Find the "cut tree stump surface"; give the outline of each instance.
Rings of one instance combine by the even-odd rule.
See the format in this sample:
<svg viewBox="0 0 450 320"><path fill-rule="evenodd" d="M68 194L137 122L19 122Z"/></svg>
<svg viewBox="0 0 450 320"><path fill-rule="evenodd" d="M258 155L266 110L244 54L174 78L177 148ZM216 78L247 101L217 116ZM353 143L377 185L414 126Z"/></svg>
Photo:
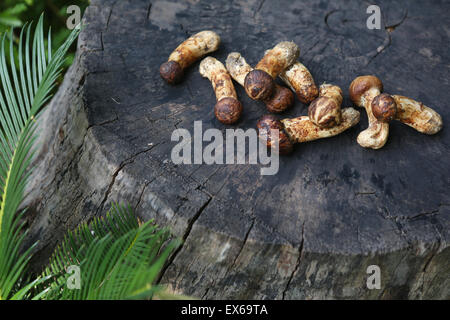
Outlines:
<svg viewBox="0 0 450 320"><path fill-rule="evenodd" d="M383 16L381 30L369 30L366 26L368 4L357 1L191 1L118 1L94 0L84 14L85 26L79 38L77 56L60 89L42 116L42 151L38 156L29 195L26 204L30 206L31 240L41 240L34 263L36 270L45 261L65 231L106 212L113 201L130 204L142 219L153 219L185 240L164 269L160 280L175 291L207 299L223 298L288 299L339 298L450 298L450 237L449 104L450 54L449 3L445 1L422 2L418 1L378 2ZM175 47L190 35L205 29L215 30L222 38L220 49L211 55L224 62L229 52L238 51L254 66L266 50L282 40L293 40L301 48L300 61L308 67L318 84L325 82L339 85L344 91L344 106L351 106L347 87L357 75L373 74L382 79L386 92L411 97L435 109L443 116L444 130L433 136L423 135L396 121L391 123L388 143L380 150L366 150L356 143L357 134L367 127L367 116L362 108L360 124L340 135L296 146L292 155L280 158L280 171L274 176L260 176L260 165L176 165L171 162L171 134L175 128L186 128L192 133L195 120L203 121L203 131L209 128L255 128L258 118L267 113L263 104L249 99L237 83L237 93L244 107L242 120L232 127L221 124L214 117L215 96L210 83L198 73L198 62L187 70L183 82L171 87L160 78L158 69ZM378 265L381 270L381 290L369 290L366 286L368 265ZM293 117L307 114L307 107L296 100L295 106L281 117Z"/></svg>

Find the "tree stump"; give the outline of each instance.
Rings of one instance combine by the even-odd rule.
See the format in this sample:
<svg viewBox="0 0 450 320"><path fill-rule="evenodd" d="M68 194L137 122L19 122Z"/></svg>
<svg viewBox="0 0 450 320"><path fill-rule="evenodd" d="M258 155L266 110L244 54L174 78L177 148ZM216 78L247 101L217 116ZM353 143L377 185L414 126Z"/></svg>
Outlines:
<svg viewBox="0 0 450 320"><path fill-rule="evenodd" d="M121 1L93 0L84 15L85 26L78 41L77 57L58 92L42 116L40 139L42 143L26 203L30 208L31 240L41 240L33 263L36 269L41 266L67 230L107 211L113 201L130 204L142 219L154 218L158 224L168 227L185 242L171 257L159 280L175 291L205 299L230 298L236 299L399 298L449 298L450 224L449 124L448 91L450 75L449 29L441 22L446 21L449 5L443 1L428 3L406 1L378 3L383 17L381 29L369 30L366 25L368 4L354 0L341 3L322 1L305 2L252 0L239 2L219 1ZM171 134L175 128L185 128L192 132L195 120L203 121L203 130L210 128L255 128L257 119L267 112L263 104L250 100L236 83L236 89L244 107L243 119L234 126L223 125L214 118L215 97L210 83L198 73L198 63L187 70L183 82L170 87L159 76L159 67L177 45L190 35L205 29L215 30L222 38L221 48L212 55L223 62L230 51L238 51L254 66L266 50L282 40L293 40L301 49L300 59L310 70L318 85L326 81L341 86L345 95L344 106L352 106L347 88L356 75L373 74L382 79L386 92L411 97L435 109L444 119L444 130L433 136L425 136L398 122L391 123L388 143L381 150L366 150L356 143L357 134L367 127L367 117L361 108L361 123L341 135L296 146L292 155L281 158L279 173L273 176L260 176L260 165L176 165L171 162ZM378 265L381 271L381 289L368 289L366 285L369 265ZM307 114L307 107L297 100L294 107L281 116L291 117Z"/></svg>

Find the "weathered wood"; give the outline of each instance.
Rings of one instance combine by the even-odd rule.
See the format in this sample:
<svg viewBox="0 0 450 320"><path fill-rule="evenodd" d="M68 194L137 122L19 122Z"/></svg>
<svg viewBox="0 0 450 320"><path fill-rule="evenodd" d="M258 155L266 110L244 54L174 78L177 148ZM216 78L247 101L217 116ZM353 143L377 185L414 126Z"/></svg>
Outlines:
<svg viewBox="0 0 450 320"><path fill-rule="evenodd" d="M446 24L449 5L443 1L424 4L418 1L379 2L384 17L382 30L367 30L367 4L355 0L339 3L324 1L192 1L184 2L123 0L119 1L95 0L85 12L86 26L79 38L77 57L62 86L43 116L41 139L43 148L36 161L37 166L26 204L31 206L32 239L40 239L40 246L34 264L41 265L66 230L107 210L113 200L128 203L145 219L154 218L161 225L170 226L175 234L185 239L184 245L173 255L160 280L177 291L207 299L228 298L308 299L315 298L449 298L450 225L449 204L450 172L449 168L448 91L450 73L449 30ZM282 40L294 40L301 48L300 60L310 69L318 85L325 81L339 85L345 93L344 106L349 106L348 85L357 75L374 74L383 80L386 92L408 96L423 102L444 116L444 129L435 136L425 136L398 122L392 122L388 144L380 150L365 150L355 143L357 134L368 126L364 111L359 125L336 137L298 145L291 156L280 159L280 172L274 176L260 176L258 165L174 165L170 160L172 130L176 128L192 129L194 120L203 120L203 128L230 128L216 121L213 111L215 100L210 84L198 72L198 63L188 69L183 83L170 87L158 75L159 66L176 46L189 35L204 29L214 30L222 36L221 48L213 55L223 62L230 51L239 51L252 65L256 64L265 50ZM266 112L263 104L250 100L240 86L235 86L244 107L243 119L233 127L254 128L258 118ZM382 271L382 290L367 290L366 267L377 264ZM306 106L296 100L296 105L282 116L307 114Z"/></svg>

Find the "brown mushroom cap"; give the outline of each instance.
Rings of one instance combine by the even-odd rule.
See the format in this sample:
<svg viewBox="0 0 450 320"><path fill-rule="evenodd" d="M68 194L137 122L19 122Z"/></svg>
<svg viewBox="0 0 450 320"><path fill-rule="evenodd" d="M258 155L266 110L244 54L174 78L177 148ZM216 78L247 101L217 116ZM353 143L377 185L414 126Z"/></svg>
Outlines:
<svg viewBox="0 0 450 320"><path fill-rule="evenodd" d="M160 74L162 78L170 84L175 84L179 82L182 79L184 72L182 68L177 62L173 61L167 61L160 66Z"/></svg>
<svg viewBox="0 0 450 320"><path fill-rule="evenodd" d="M264 100L269 99L272 95L274 88L275 84L273 78L269 74L262 70L254 69L247 74L244 81L244 87L249 97L255 100Z"/></svg>
<svg viewBox="0 0 450 320"><path fill-rule="evenodd" d="M380 79L375 76L369 75L365 76L360 76L354 79L350 85L349 90L350 97L353 102L358 105L361 105L361 96L367 91L372 88L377 88L381 92L383 89L383 85Z"/></svg>
<svg viewBox="0 0 450 320"><path fill-rule="evenodd" d="M395 119L397 112L397 106L395 101L393 97L386 93L382 93L373 99L371 105L373 115L380 121L385 122L389 122Z"/></svg>
<svg viewBox="0 0 450 320"><path fill-rule="evenodd" d="M243 108L241 103L236 99L232 97L225 97L217 102L214 108L214 112L217 119L221 122L225 124L232 124L238 121L242 113Z"/></svg>
<svg viewBox="0 0 450 320"><path fill-rule="evenodd" d="M285 130L283 125L275 116L271 115L266 115L261 117L257 124L258 134L261 139L267 137L267 147L272 147L272 141L273 139L271 133L271 129L279 130L278 142L279 150L279 154L283 155L292 152L293 148L293 144Z"/></svg>
<svg viewBox="0 0 450 320"><path fill-rule="evenodd" d="M341 123L341 110L340 105L337 104L336 100L325 96L321 96L313 101L310 105L308 109L308 115L311 121L316 125L322 128L328 128L333 127Z"/></svg>
<svg viewBox="0 0 450 320"><path fill-rule="evenodd" d="M283 111L293 105L294 101L294 93L289 89L276 84L274 90L273 94L269 99L264 101L266 105L268 111L274 113L278 113Z"/></svg>

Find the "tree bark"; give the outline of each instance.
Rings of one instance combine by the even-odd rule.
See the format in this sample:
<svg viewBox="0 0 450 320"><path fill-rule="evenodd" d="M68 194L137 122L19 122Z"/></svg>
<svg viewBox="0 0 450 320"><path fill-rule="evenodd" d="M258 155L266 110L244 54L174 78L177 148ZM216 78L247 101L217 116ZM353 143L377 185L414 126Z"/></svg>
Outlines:
<svg viewBox="0 0 450 320"><path fill-rule="evenodd" d="M223 62L230 51L238 51L254 66L266 51L281 40L292 40L300 46L300 61L308 67L318 84L325 82L339 85L344 91L344 106L351 106L347 88L355 76L373 74L382 79L386 92L414 98L433 108L443 116L445 128L449 115L448 99L449 65L449 33L441 23L447 19L448 4L438 1L425 5L418 1L379 2L383 17L381 30L369 30L366 25L367 4L354 1L331 3L320 1L263 1L122 1L95 0L84 14L85 27L79 38L76 58L57 94L42 115L40 126L40 149L25 205L29 207L30 241L40 240L33 264L38 271L67 230L106 212L113 201L130 204L141 218L154 220L186 241L172 256L161 274L161 282L169 285L174 291L203 298L282 299L353 298L359 299L450 298L450 262L449 132L446 128L434 136L425 136L398 122L391 123L388 143L380 150L365 150L356 143L357 134L367 127L367 117L361 108L361 123L341 135L296 146L293 155L281 158L279 173L273 176L260 176L260 165L176 165L171 162L171 134L175 128L185 128L192 132L194 120L203 120L203 128L255 128L257 119L267 112L263 104L250 100L236 83L237 93L244 107L243 119L234 126L223 125L214 118L214 93L209 82L198 74L198 63L188 69L181 84L169 87L159 76L158 69L177 45L193 33L206 29L217 31L223 39L220 50L212 55ZM366 285L368 265L378 265L381 270L381 289L369 290ZM281 116L292 117L307 114L307 107L296 100L295 106Z"/></svg>

